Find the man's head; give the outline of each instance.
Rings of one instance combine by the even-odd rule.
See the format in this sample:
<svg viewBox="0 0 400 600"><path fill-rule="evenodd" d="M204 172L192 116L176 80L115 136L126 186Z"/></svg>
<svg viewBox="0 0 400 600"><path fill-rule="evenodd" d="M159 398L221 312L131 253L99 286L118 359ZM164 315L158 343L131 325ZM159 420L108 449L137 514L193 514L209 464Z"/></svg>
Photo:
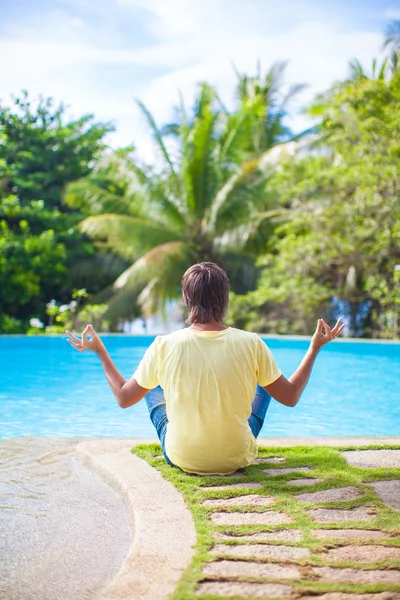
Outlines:
<svg viewBox="0 0 400 600"><path fill-rule="evenodd" d="M229 280L224 270L214 263L210 262L203 262L191 266L185 273L182 279L182 292L184 301L189 310L189 314L187 320L188 323L206 323L213 320L222 322L227 312L229 299Z"/></svg>

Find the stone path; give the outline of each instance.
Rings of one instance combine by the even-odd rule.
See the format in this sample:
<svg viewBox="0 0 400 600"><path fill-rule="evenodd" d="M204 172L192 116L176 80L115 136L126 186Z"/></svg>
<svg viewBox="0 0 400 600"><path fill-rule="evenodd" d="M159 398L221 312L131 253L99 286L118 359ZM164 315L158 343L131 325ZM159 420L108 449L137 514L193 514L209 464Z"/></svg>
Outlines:
<svg viewBox="0 0 400 600"><path fill-rule="evenodd" d="M399 583L400 579L400 570L358 570L350 568L314 567L313 569L313 573L320 578L329 581L355 583Z"/></svg>
<svg viewBox="0 0 400 600"><path fill-rule="evenodd" d="M275 502L275 498L258 495L253 494L226 499L212 499L204 501L203 504L207 506L221 507L238 506L268 506Z"/></svg>
<svg viewBox="0 0 400 600"><path fill-rule="evenodd" d="M400 450L382 449L384 450L360 450L344 451L342 454L349 465L360 468L380 468L387 467L391 468L396 467L400 468Z"/></svg>
<svg viewBox="0 0 400 600"><path fill-rule="evenodd" d="M304 558L310 555L309 549L299 547L280 545L254 544L249 545L245 544L236 545L218 544L213 547L211 552L220 556L230 556L242 558L274 558L288 560Z"/></svg>
<svg viewBox="0 0 400 600"><path fill-rule="evenodd" d="M285 530L277 530L270 532L255 533L247 535L232 535L215 532L213 537L217 540L244 541L257 541L261 542L276 541L299 542L302 538L300 531L293 529L287 529ZM375 533L382 533L380 532L372 532Z"/></svg>
<svg viewBox="0 0 400 600"><path fill-rule="evenodd" d="M310 467L304 466L306 467L278 468L280 469L264 469L263 472L264 472L271 476L275 476L285 474L297 472L306 472L311 470Z"/></svg>
<svg viewBox="0 0 400 600"><path fill-rule="evenodd" d="M300 486L309 486L317 484L322 482L324 480L320 478L303 478L299 479L290 480L286 483L289 485Z"/></svg>
<svg viewBox="0 0 400 600"><path fill-rule="evenodd" d="M377 539L387 537L385 533L381 531L358 529L324 529L320 530L314 530L314 534L317 538L322 539Z"/></svg>
<svg viewBox="0 0 400 600"><path fill-rule="evenodd" d="M230 525L234 526L243 525L278 525L286 523L291 523L292 519L288 515L274 511L269 511L267 512L259 512L255 513L241 512L216 512L211 515L211 520L217 525Z"/></svg>
<svg viewBox="0 0 400 600"><path fill-rule="evenodd" d="M203 594L213 594L225 596L239 596L249 598L272 598L288 596L290 595L292 588L288 585L265 583L235 582L228 581L224 582L213 582L211 581L199 584L198 593Z"/></svg>
<svg viewBox="0 0 400 600"><path fill-rule="evenodd" d="M358 507L351 509L327 509L321 508L317 509L313 509L309 511L310 516L316 521L322 523L332 523L350 521L367 521L373 519L378 515L365 507Z"/></svg>
<svg viewBox="0 0 400 600"><path fill-rule="evenodd" d="M375 490L384 503L393 508L400 510L400 480L390 480L388 481L383 481L371 483L371 485Z"/></svg>
<svg viewBox="0 0 400 600"><path fill-rule="evenodd" d="M386 561L400 561L400 547L387 546L369 545L355 546L344 546L328 550L326 556L331 562L346 561L365 563L372 563Z"/></svg>
<svg viewBox="0 0 400 600"><path fill-rule="evenodd" d="M331 502L340 501L353 500L361 495L357 488L350 486L349 487L337 488L314 492L304 493L296 495L296 499L304 502L316 504L317 503Z"/></svg>
<svg viewBox="0 0 400 600"><path fill-rule="evenodd" d="M234 577L246 576L263 577L268 577L272 579L296 579L301 577L299 567L292 565L281 565L273 563L254 562L235 560L237 561L221 560L222 561L207 563L202 571L208 575L225 577L228 575Z"/></svg>
<svg viewBox="0 0 400 600"><path fill-rule="evenodd" d="M303 600L400 600L400 537L381 530L376 526L379 509L370 504L360 505L367 486L346 485L327 489L326 480L308 475L313 468L306 464L300 467L284 467L285 457L258 458L254 463L260 466L258 473L264 473L265 483L246 482L200 487L203 492L230 492L228 498L206 497L201 503L211 511L209 517L215 528L209 559L202 567L202 578L196 588L196 595L228 598L289 598ZM296 525L296 520L274 494L274 489L282 489L284 485L291 490L291 498L299 502L299 507L314 526L305 536L315 540L314 546L301 545L306 539ZM348 462L363 468L374 467L379 460L391 466L398 460L396 451L380 451L378 456L370 453L359 456L361 452L342 452ZM400 509L400 480L365 483L389 506ZM353 586L342 591L324 592L322 587L315 590L296 587L299 580L310 582L310 587L314 584ZM387 591L365 592L357 586L364 585L389 585ZM272 478L292 473L304 473L304 477L287 481ZM299 492L293 488L297 486L316 486L321 483L325 489ZM276 468L261 468L267 463L276 464ZM332 507L319 507L326 503L340 503ZM269 490L268 481L280 482L272 484ZM343 509L342 501L347 503Z"/></svg>
<svg viewBox="0 0 400 600"><path fill-rule="evenodd" d="M308 596L302 596L301 600L400 600L400 593L391 592L373 593L360 594L354 593L350 593L333 592L315 596L316 595Z"/></svg>

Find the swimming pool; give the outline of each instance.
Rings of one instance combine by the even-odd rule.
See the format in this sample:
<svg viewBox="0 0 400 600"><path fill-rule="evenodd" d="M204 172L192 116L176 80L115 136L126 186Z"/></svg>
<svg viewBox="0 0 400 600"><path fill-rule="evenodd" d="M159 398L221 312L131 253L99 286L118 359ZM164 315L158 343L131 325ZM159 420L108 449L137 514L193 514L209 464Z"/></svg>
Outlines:
<svg viewBox="0 0 400 600"><path fill-rule="evenodd" d="M107 384L98 359L93 353L78 353L67 344L65 337L5 337L0 337L0 439L22 436L94 437L98 436L155 438L155 433L148 417L145 403L141 402L127 410L120 410ZM292 410L275 402L271 403L261 435L319 436L362 435L400 435L400 343L387 343L337 341L324 348L318 358L310 381L298 405ZM153 337L142 337L110 335L104 337L106 346L124 377L130 377ZM283 338L267 338L267 342L284 374L288 377L298 365L308 345L308 341Z"/></svg>

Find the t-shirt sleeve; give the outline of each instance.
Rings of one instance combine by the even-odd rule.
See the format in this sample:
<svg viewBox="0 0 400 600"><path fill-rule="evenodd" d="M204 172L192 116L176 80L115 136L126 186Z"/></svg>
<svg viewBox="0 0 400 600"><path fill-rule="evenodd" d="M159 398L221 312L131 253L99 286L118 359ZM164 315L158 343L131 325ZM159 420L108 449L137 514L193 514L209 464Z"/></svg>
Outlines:
<svg viewBox="0 0 400 600"><path fill-rule="evenodd" d="M158 339L157 337L147 349L135 372L134 371L133 377L142 388L149 389L153 389L159 385L158 376L158 367L159 359L158 354L159 346Z"/></svg>
<svg viewBox="0 0 400 600"><path fill-rule="evenodd" d="M257 381L260 386L264 387L271 384L281 376L281 373L269 348L258 335L257 337Z"/></svg>

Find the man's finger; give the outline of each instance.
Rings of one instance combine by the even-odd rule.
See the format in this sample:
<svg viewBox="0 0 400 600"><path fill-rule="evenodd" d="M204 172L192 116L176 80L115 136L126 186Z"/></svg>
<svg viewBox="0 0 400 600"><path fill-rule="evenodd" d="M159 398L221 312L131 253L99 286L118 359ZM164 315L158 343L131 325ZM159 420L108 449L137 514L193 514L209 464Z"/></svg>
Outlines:
<svg viewBox="0 0 400 600"><path fill-rule="evenodd" d="M345 327L345 324L343 324L339 329L337 333L336 332L336 336L339 336L341 332L342 332Z"/></svg>
<svg viewBox="0 0 400 600"><path fill-rule="evenodd" d="M89 333L89 326L88 324L82 333L82 345L85 347L87 344L87 337Z"/></svg>
<svg viewBox="0 0 400 600"><path fill-rule="evenodd" d="M319 319L317 324L316 333L322 333L322 323L321 319Z"/></svg>
<svg viewBox="0 0 400 600"><path fill-rule="evenodd" d="M79 343L75 342L72 340L68 338L67 337L67 341L71 346L80 351L83 351L84 349L81 345L79 341Z"/></svg>
<svg viewBox="0 0 400 600"><path fill-rule="evenodd" d="M81 340L78 338L68 330L66 330L66 334L73 340L77 343L81 343Z"/></svg>
<svg viewBox="0 0 400 600"><path fill-rule="evenodd" d="M321 320L325 330L326 335L330 338L331 336L331 330L328 324L322 319Z"/></svg>
<svg viewBox="0 0 400 600"><path fill-rule="evenodd" d="M334 326L336 327L332 330L332 334L336 336L338 335L341 330L343 330L343 329L345 325L340 325L342 326L337 325L339 326Z"/></svg>
<svg viewBox="0 0 400 600"><path fill-rule="evenodd" d="M79 339L76 343L75 341L70 339L71 338L67 338L67 340L69 343L75 347L82 347L82 345Z"/></svg>
<svg viewBox="0 0 400 600"><path fill-rule="evenodd" d="M336 334L336 333L340 326L342 320L342 316L341 318L340 316L332 330L332 333L335 334Z"/></svg>

